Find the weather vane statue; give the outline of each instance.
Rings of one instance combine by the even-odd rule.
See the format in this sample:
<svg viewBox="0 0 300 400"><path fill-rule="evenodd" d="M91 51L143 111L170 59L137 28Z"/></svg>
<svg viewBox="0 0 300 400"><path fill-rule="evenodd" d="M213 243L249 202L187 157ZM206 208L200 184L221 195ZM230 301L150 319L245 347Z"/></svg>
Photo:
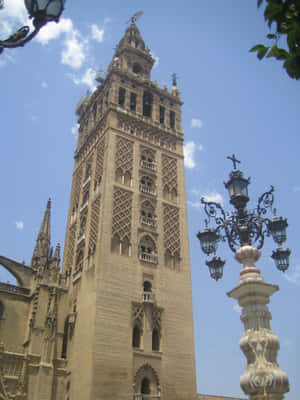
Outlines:
<svg viewBox="0 0 300 400"><path fill-rule="evenodd" d="M139 11L137 12L131 16L129 20L126 22L127 24L130 23L135 25L136 21L143 15L143 11Z"/></svg>

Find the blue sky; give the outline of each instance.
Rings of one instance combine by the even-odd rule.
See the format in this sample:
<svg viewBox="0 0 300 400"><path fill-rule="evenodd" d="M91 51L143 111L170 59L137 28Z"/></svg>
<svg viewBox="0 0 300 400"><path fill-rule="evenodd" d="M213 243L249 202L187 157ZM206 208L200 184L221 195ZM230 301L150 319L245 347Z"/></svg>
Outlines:
<svg viewBox="0 0 300 400"><path fill-rule="evenodd" d="M243 396L239 386L239 376L243 373L246 363L238 345L243 329L234 300L227 298L226 293L237 284L240 267L227 247L222 245L218 254L227 260L223 279L216 283L210 277L195 234L204 227L204 212L199 206L200 196L211 196L222 201L225 207L229 208L223 181L227 180L232 164L225 158L234 152L242 162L241 167L252 180L249 190L253 207L261 193L269 189L271 184L275 186L275 207L289 222L287 246L292 249L290 269L284 274L278 272L269 256L276 246L268 239L258 264L266 281L280 285L280 291L272 297L270 308L273 315L272 328L282 342L277 361L288 374L292 390L286 396L286 400L299 400L300 382L296 378L300 370L300 310L300 284L299 213L300 191L299 158L300 97L299 82L289 79L279 62L272 60L258 61L255 54L247 52L253 45L262 42L268 31L263 19L263 10L257 10L255 1L219 0L182 2L177 0L151 1L138 0L101 2L92 0L87 2L68 1L60 22L43 28L37 38L23 48L5 51L0 55L1 129L0 167L2 194L0 201L0 253L20 261L30 262L36 237L48 197L52 197L52 243L63 243L67 214L76 137L76 124L75 107L87 90L93 90L95 71L105 71L113 55L113 50L123 34L129 17L138 10L143 10L144 14L138 24L146 43L157 61L151 77L161 85L171 86L171 74L176 71L183 102L183 127L185 135L187 192L193 293L195 341L198 391L202 393ZM0 11L0 38L5 38L14 29L26 22L26 13L20 0L5 0L5 10ZM10 278L0 268L0 278L6 282Z"/></svg>

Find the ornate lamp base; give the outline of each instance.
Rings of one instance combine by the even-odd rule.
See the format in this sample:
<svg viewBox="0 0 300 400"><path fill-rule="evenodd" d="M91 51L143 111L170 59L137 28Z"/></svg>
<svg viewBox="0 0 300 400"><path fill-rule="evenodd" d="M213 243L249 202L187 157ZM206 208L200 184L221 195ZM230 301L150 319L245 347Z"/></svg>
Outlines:
<svg viewBox="0 0 300 400"><path fill-rule="evenodd" d="M244 325L245 330L240 342L240 346L247 359L248 363L244 373L240 379L240 384L243 391L248 395L250 400L282 400L285 393L289 391L289 382L286 373L281 370L277 362L277 353L280 347L279 340L270 328L270 320L273 318L267 306L270 301L270 296L280 289L278 286L265 283L258 268L253 264L260 258L260 252L255 248L247 245L240 248L236 253L235 259L243 265L240 275L241 277L237 287L227 293L228 296L236 299L242 308L241 319Z"/></svg>

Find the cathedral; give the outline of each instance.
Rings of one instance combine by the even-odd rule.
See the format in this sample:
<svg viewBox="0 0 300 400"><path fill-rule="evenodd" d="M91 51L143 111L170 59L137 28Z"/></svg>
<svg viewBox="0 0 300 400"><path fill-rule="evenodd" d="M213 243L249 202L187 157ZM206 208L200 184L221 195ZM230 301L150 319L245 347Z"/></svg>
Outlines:
<svg viewBox="0 0 300 400"><path fill-rule="evenodd" d="M97 77L98 86L94 93L83 97L76 109L79 127L62 265L59 245L53 250L50 241L51 200L47 204L30 265L22 264L1 255L0 264L16 278L17 286L0 282L0 400L7 400L155 400L187 400L217 397L197 395L196 388L191 284L186 204L180 93L174 76L172 89L160 88L150 75L154 60L133 19L118 45L105 77Z"/></svg>

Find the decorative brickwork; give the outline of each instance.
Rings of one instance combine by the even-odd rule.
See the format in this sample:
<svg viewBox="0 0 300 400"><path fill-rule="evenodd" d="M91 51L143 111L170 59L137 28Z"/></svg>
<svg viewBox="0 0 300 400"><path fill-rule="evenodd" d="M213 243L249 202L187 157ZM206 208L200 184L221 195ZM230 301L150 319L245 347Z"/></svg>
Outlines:
<svg viewBox="0 0 300 400"><path fill-rule="evenodd" d="M177 164L177 160L173 158L169 157L165 155L162 155L162 178L164 197L167 199L175 199L177 195L178 189Z"/></svg>
<svg viewBox="0 0 300 400"><path fill-rule="evenodd" d="M97 145L96 155L96 159L95 178L95 182L99 182L100 178L103 174L104 153L105 143L105 136L106 135L102 134Z"/></svg>
<svg viewBox="0 0 300 400"><path fill-rule="evenodd" d="M73 262L74 253L75 243L75 239L77 223L74 224L69 227L69 229L67 239L66 248L65 265L66 269L70 268L72 266Z"/></svg>
<svg viewBox="0 0 300 400"><path fill-rule="evenodd" d="M167 204L163 204L163 217L164 239L164 244L165 250L168 250L173 257L176 253L179 257L180 253L180 234L179 213L179 209L176 207Z"/></svg>
<svg viewBox="0 0 300 400"><path fill-rule="evenodd" d="M131 231L132 209L132 193L115 187L113 195L113 208L112 231L112 236L118 235L118 236L122 241L126 237L130 242L131 238Z"/></svg>
<svg viewBox="0 0 300 400"><path fill-rule="evenodd" d="M132 175L133 163L133 142L130 141L117 136L116 151L115 162L115 166L116 170L121 170L123 175L127 174L128 172L131 176Z"/></svg>
<svg viewBox="0 0 300 400"><path fill-rule="evenodd" d="M99 227L100 207L100 197L99 197L93 202L92 206L91 215L90 229L89 238L89 249L90 249L94 250L96 246L98 233Z"/></svg>

